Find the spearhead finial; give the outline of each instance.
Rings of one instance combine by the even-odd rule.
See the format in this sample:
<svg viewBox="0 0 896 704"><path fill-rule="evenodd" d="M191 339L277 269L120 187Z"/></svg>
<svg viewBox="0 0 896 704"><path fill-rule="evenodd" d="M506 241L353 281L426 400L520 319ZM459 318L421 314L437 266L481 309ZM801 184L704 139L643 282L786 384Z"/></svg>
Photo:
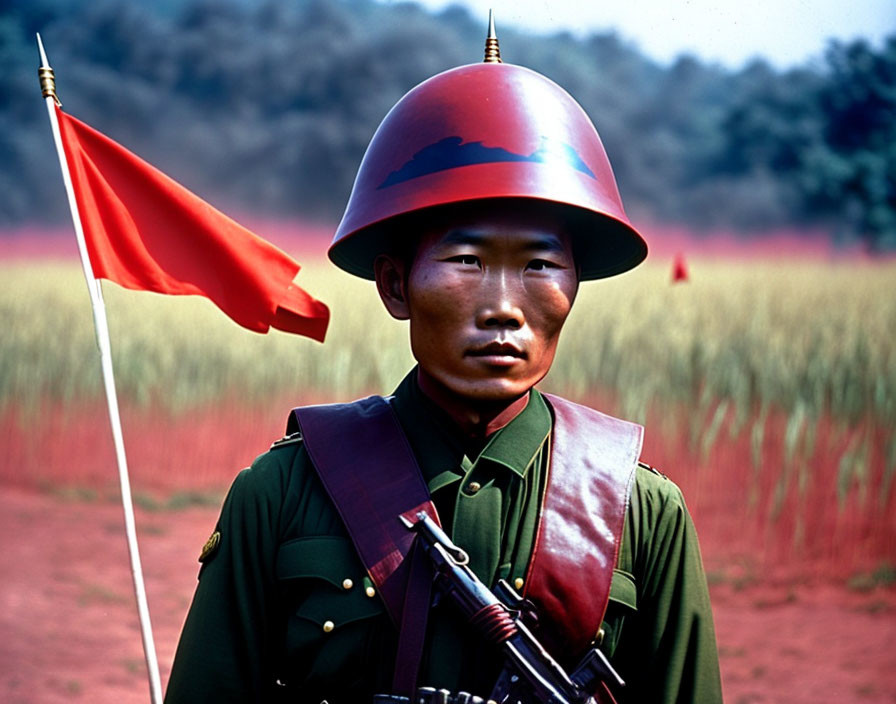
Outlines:
<svg viewBox="0 0 896 704"><path fill-rule="evenodd" d="M499 45L495 30L493 9L489 9L489 21L488 34L485 45L485 50L484 63L502 63Z"/></svg>
<svg viewBox="0 0 896 704"><path fill-rule="evenodd" d="M60 108L62 104L56 93L55 76L52 68L51 68L39 33L36 34L41 63L38 71L42 94L44 98L51 97Z"/></svg>

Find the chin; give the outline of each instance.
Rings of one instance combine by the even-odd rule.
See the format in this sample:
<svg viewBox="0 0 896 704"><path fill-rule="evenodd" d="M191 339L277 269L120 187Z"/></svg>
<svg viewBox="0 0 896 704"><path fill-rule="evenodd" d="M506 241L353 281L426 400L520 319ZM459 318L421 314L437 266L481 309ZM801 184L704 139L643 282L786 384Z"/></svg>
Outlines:
<svg viewBox="0 0 896 704"><path fill-rule="evenodd" d="M444 385L451 391L458 396L481 402L510 402L524 395L537 383L538 379L478 378L451 379Z"/></svg>

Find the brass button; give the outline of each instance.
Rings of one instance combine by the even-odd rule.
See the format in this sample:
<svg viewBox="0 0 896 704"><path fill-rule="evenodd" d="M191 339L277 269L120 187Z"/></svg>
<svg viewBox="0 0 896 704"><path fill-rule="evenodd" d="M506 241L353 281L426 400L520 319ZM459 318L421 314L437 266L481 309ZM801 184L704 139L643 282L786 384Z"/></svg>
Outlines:
<svg viewBox="0 0 896 704"><path fill-rule="evenodd" d="M343 588L346 590L350 590L353 586L353 582L350 578L346 578L342 583Z"/></svg>
<svg viewBox="0 0 896 704"><path fill-rule="evenodd" d="M325 621L322 628L325 633L328 633L334 630L335 625L332 621L328 620L326 621Z"/></svg>
<svg viewBox="0 0 896 704"><path fill-rule="evenodd" d="M520 577L517 577L514 581L514 587L518 590L522 589L524 585L524 579Z"/></svg>
<svg viewBox="0 0 896 704"><path fill-rule="evenodd" d="M602 626L598 631L595 638L596 643L598 646L602 644L605 637L605 631Z"/></svg>
<svg viewBox="0 0 896 704"><path fill-rule="evenodd" d="M375 596L375 590L372 586L368 586L365 590L365 593L367 597L371 597L371 598Z"/></svg>
<svg viewBox="0 0 896 704"><path fill-rule="evenodd" d="M468 484L467 489L468 493L472 495L477 493L481 488L481 484L477 482L473 481Z"/></svg>

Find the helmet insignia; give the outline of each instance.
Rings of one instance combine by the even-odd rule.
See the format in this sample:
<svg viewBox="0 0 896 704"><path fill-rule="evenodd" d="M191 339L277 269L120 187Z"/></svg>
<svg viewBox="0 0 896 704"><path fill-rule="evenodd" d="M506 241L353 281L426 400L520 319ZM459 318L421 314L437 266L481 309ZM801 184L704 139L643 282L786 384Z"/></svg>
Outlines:
<svg viewBox="0 0 896 704"><path fill-rule="evenodd" d="M564 164L593 178L597 177L571 145L542 137L538 149L529 154L521 154L499 147L486 146L480 141L465 143L460 136L451 136L425 147L417 153L399 169L391 172L377 188L382 189L422 176L446 170L465 166L506 162L523 162Z"/></svg>

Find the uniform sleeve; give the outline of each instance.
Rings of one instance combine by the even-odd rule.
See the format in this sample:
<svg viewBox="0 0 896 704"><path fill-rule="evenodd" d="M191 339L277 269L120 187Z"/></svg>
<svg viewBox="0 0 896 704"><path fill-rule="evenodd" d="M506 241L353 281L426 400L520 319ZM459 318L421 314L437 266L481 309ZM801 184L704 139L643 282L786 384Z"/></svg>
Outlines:
<svg viewBox="0 0 896 704"><path fill-rule="evenodd" d="M677 485L660 475L639 468L627 521L620 558L629 564L619 566L633 574L637 588L637 614L622 632L615 659L627 684L624 701L648 704L714 704L722 701L717 649L707 585L695 529Z"/></svg>
<svg viewBox="0 0 896 704"><path fill-rule="evenodd" d="M278 463L266 454L237 476L224 503L216 529L221 533L217 550L203 563L197 588L179 642L166 692L165 704L247 702L263 701L273 684L271 657L280 634L271 632L270 624L279 622L269 617L274 605L275 565L282 500L282 483Z"/></svg>

